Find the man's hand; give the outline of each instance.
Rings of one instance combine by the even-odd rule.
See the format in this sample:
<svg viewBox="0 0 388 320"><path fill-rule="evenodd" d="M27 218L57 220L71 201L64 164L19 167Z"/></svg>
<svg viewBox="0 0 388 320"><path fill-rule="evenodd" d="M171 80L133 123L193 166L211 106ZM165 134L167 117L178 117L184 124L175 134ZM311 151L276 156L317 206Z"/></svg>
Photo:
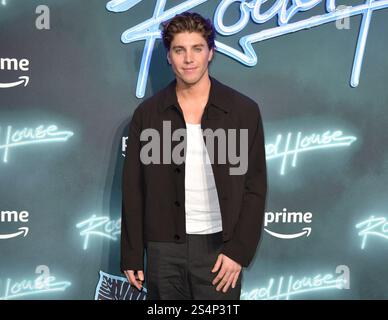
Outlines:
<svg viewBox="0 0 388 320"><path fill-rule="evenodd" d="M218 271L222 267L220 271L216 277L212 282L213 285L216 285L219 281L219 283L216 289L218 292L222 287L224 294L228 290L230 285L232 285L232 288L235 288L236 284L242 268L241 264L238 263L223 254L219 254L216 262L212 270L213 273Z"/></svg>
<svg viewBox="0 0 388 320"><path fill-rule="evenodd" d="M142 287L142 282L144 281L144 277L143 270L136 270L138 271L132 270L125 270L124 272L130 284L136 286L136 288L140 291ZM136 271L136 275L135 277L135 273Z"/></svg>

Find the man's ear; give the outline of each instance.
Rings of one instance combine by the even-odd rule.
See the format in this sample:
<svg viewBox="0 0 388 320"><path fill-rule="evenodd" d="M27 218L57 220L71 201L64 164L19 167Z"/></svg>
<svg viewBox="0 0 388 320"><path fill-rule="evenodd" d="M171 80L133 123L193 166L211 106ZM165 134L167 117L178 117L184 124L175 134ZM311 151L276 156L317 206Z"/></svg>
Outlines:
<svg viewBox="0 0 388 320"><path fill-rule="evenodd" d="M167 60L170 65L171 65L170 54L169 50L167 53Z"/></svg>
<svg viewBox="0 0 388 320"><path fill-rule="evenodd" d="M214 54L214 49L213 47L210 51L208 62L211 62L213 58Z"/></svg>

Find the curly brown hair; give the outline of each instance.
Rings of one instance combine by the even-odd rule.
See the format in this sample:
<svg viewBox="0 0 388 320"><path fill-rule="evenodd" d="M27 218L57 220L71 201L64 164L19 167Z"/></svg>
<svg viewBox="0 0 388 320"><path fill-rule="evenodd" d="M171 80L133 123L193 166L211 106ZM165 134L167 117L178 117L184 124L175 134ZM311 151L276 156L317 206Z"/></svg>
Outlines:
<svg viewBox="0 0 388 320"><path fill-rule="evenodd" d="M215 48L215 29L210 19L206 19L198 13L190 12L185 12L177 15L162 25L163 26L162 35L163 42L166 49L170 50L171 43L175 35L176 34L184 32L197 32L201 34L206 41L210 50Z"/></svg>

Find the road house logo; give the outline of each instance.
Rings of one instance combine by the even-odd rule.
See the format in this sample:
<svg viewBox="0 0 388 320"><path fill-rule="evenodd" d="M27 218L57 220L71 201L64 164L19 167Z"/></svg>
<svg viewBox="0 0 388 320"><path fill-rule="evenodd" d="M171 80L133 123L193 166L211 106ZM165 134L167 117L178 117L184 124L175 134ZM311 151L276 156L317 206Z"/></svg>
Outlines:
<svg viewBox="0 0 388 320"><path fill-rule="evenodd" d="M8 157L10 150L15 148L19 149L24 146L29 145L33 145L67 141L72 135L73 137L73 132L69 131L59 131L57 125L51 125L47 126L43 125L38 126L35 128L31 128L25 127L22 129L14 129L12 125L8 125L5 129L0 125L0 152L3 151L3 161L4 163L8 162Z"/></svg>
<svg viewBox="0 0 388 320"><path fill-rule="evenodd" d="M8 230L10 224L15 225L13 224L22 223L24 224L29 222L29 212L25 211L16 212L18 211L12 211L2 210L0 213L0 226L6 226ZM15 227L15 230L11 232L4 232L0 227L0 240L6 240L18 237L26 237L30 229L24 225L20 227Z"/></svg>
<svg viewBox="0 0 388 320"><path fill-rule="evenodd" d="M77 224L76 228L81 230L80 232L80 236L85 238L84 239L83 249L86 250L88 249L90 237L105 238L110 240L117 241L119 236L121 232L121 218L116 220L112 220L106 216L98 216L94 214L91 217Z"/></svg>
<svg viewBox="0 0 388 320"><path fill-rule="evenodd" d="M29 70L29 60L27 59L22 59L18 60L15 58L4 58L0 57L0 72L7 71L28 72ZM29 76L23 74L13 81L4 83L0 82L0 89L5 89L20 86L20 85L26 87L28 84L30 79Z"/></svg>
<svg viewBox="0 0 388 320"><path fill-rule="evenodd" d="M380 217L370 216L369 218L357 224L355 228L360 229L358 235L362 238L361 249L365 249L368 237L374 237L383 239L388 240L388 220L384 217Z"/></svg>
<svg viewBox="0 0 388 320"><path fill-rule="evenodd" d="M216 50L249 67L256 66L258 59L252 44L291 33L319 26L346 18L361 15L362 20L357 42L351 77L350 83L352 87L358 87L363 59L373 11L388 8L388 0L366 0L363 4L338 8L335 0L313 0L305 1L295 0L290 4L290 0L280 0L274 1L273 5L265 10L261 7L267 0L254 0L250 1L240 0L221 0L214 14L214 24L217 32L224 36L231 36L243 31L251 19L254 23L261 25L276 17L278 26L266 29L241 37L238 42L243 51L241 51L216 40ZM126 44L138 41L145 41L136 91L136 96L140 98L144 97L152 54L156 40L161 38L160 24L185 11L194 9L209 0L190 0L184 1L177 5L165 10L167 0L157 0L152 17L123 32L120 40ZM143 0L113 0L106 3L107 11L118 13L128 11ZM233 3L237 2L240 6L240 18L235 24L227 26L224 23L224 15ZM290 22L300 12L306 12L318 6L323 2L325 6L325 13L302 20Z"/></svg>
<svg viewBox="0 0 388 320"><path fill-rule="evenodd" d="M264 231L273 236L277 238L284 239L293 239L306 236L307 238L311 234L312 228L308 226L303 226L311 224L312 220L312 212L306 212L305 213L299 212L288 212L285 207L281 212L265 212ZM287 233L281 233L268 229L280 224L298 224L298 225L302 224L301 230L297 232Z"/></svg>
<svg viewBox="0 0 388 320"><path fill-rule="evenodd" d="M265 145L266 153L266 157L267 161L278 159L281 159L280 175L284 175L288 164L292 167L296 167L299 154L304 154L321 150L327 150L335 148L342 148L351 146L357 139L356 137L349 135L344 135L342 131L338 130L328 131L322 133L318 133L304 134L300 132L295 133L289 132L285 135L279 133L276 137L275 142L267 144ZM290 159L291 163L289 163Z"/></svg>
<svg viewBox="0 0 388 320"><path fill-rule="evenodd" d="M297 277L293 275L287 276L281 276L277 279L273 278L269 279L268 285L250 290L242 290L241 296L241 300L288 300L292 297L297 295L303 297L314 292L318 292L330 290L337 290L350 289L350 268L345 265L338 265L335 270L335 274L329 273L324 274L320 273L312 276Z"/></svg>
<svg viewBox="0 0 388 320"><path fill-rule="evenodd" d="M72 284L68 281L60 281L56 280L56 277L51 274L47 266L41 265L36 268L35 273L40 275L32 279L24 279L16 281L11 278L8 278L4 280L0 279L0 300L25 299L32 296L41 295L46 296L46 295L64 291Z"/></svg>

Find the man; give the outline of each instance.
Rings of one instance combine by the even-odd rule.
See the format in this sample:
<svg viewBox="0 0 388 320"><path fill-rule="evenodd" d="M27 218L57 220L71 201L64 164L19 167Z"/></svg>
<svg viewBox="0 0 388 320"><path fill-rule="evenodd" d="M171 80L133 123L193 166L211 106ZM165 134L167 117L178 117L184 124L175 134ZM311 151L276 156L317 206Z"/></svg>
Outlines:
<svg viewBox="0 0 388 320"><path fill-rule="evenodd" d="M141 290L143 282L147 281L147 299L240 299L242 268L249 265L255 253L261 234L267 188L264 138L261 117L257 103L209 76L208 67L214 55L215 33L213 24L198 14L187 12L176 16L163 26L163 41L167 51L167 59L177 77L168 86L140 104L135 111L130 125L123 174L123 200L121 246L121 267L131 284ZM229 154L234 145L240 148L240 157L248 162L241 172L233 171L236 161L221 161L227 148ZM177 155L174 151L178 146L178 140L170 133L184 129L183 163L176 163ZM217 141L222 143L222 133L229 139L227 144L209 146L201 130L214 132L218 129ZM237 132L241 140L231 139L229 132ZM147 270L144 278L144 253L147 257ZM164 154L158 155L158 149Z"/></svg>

